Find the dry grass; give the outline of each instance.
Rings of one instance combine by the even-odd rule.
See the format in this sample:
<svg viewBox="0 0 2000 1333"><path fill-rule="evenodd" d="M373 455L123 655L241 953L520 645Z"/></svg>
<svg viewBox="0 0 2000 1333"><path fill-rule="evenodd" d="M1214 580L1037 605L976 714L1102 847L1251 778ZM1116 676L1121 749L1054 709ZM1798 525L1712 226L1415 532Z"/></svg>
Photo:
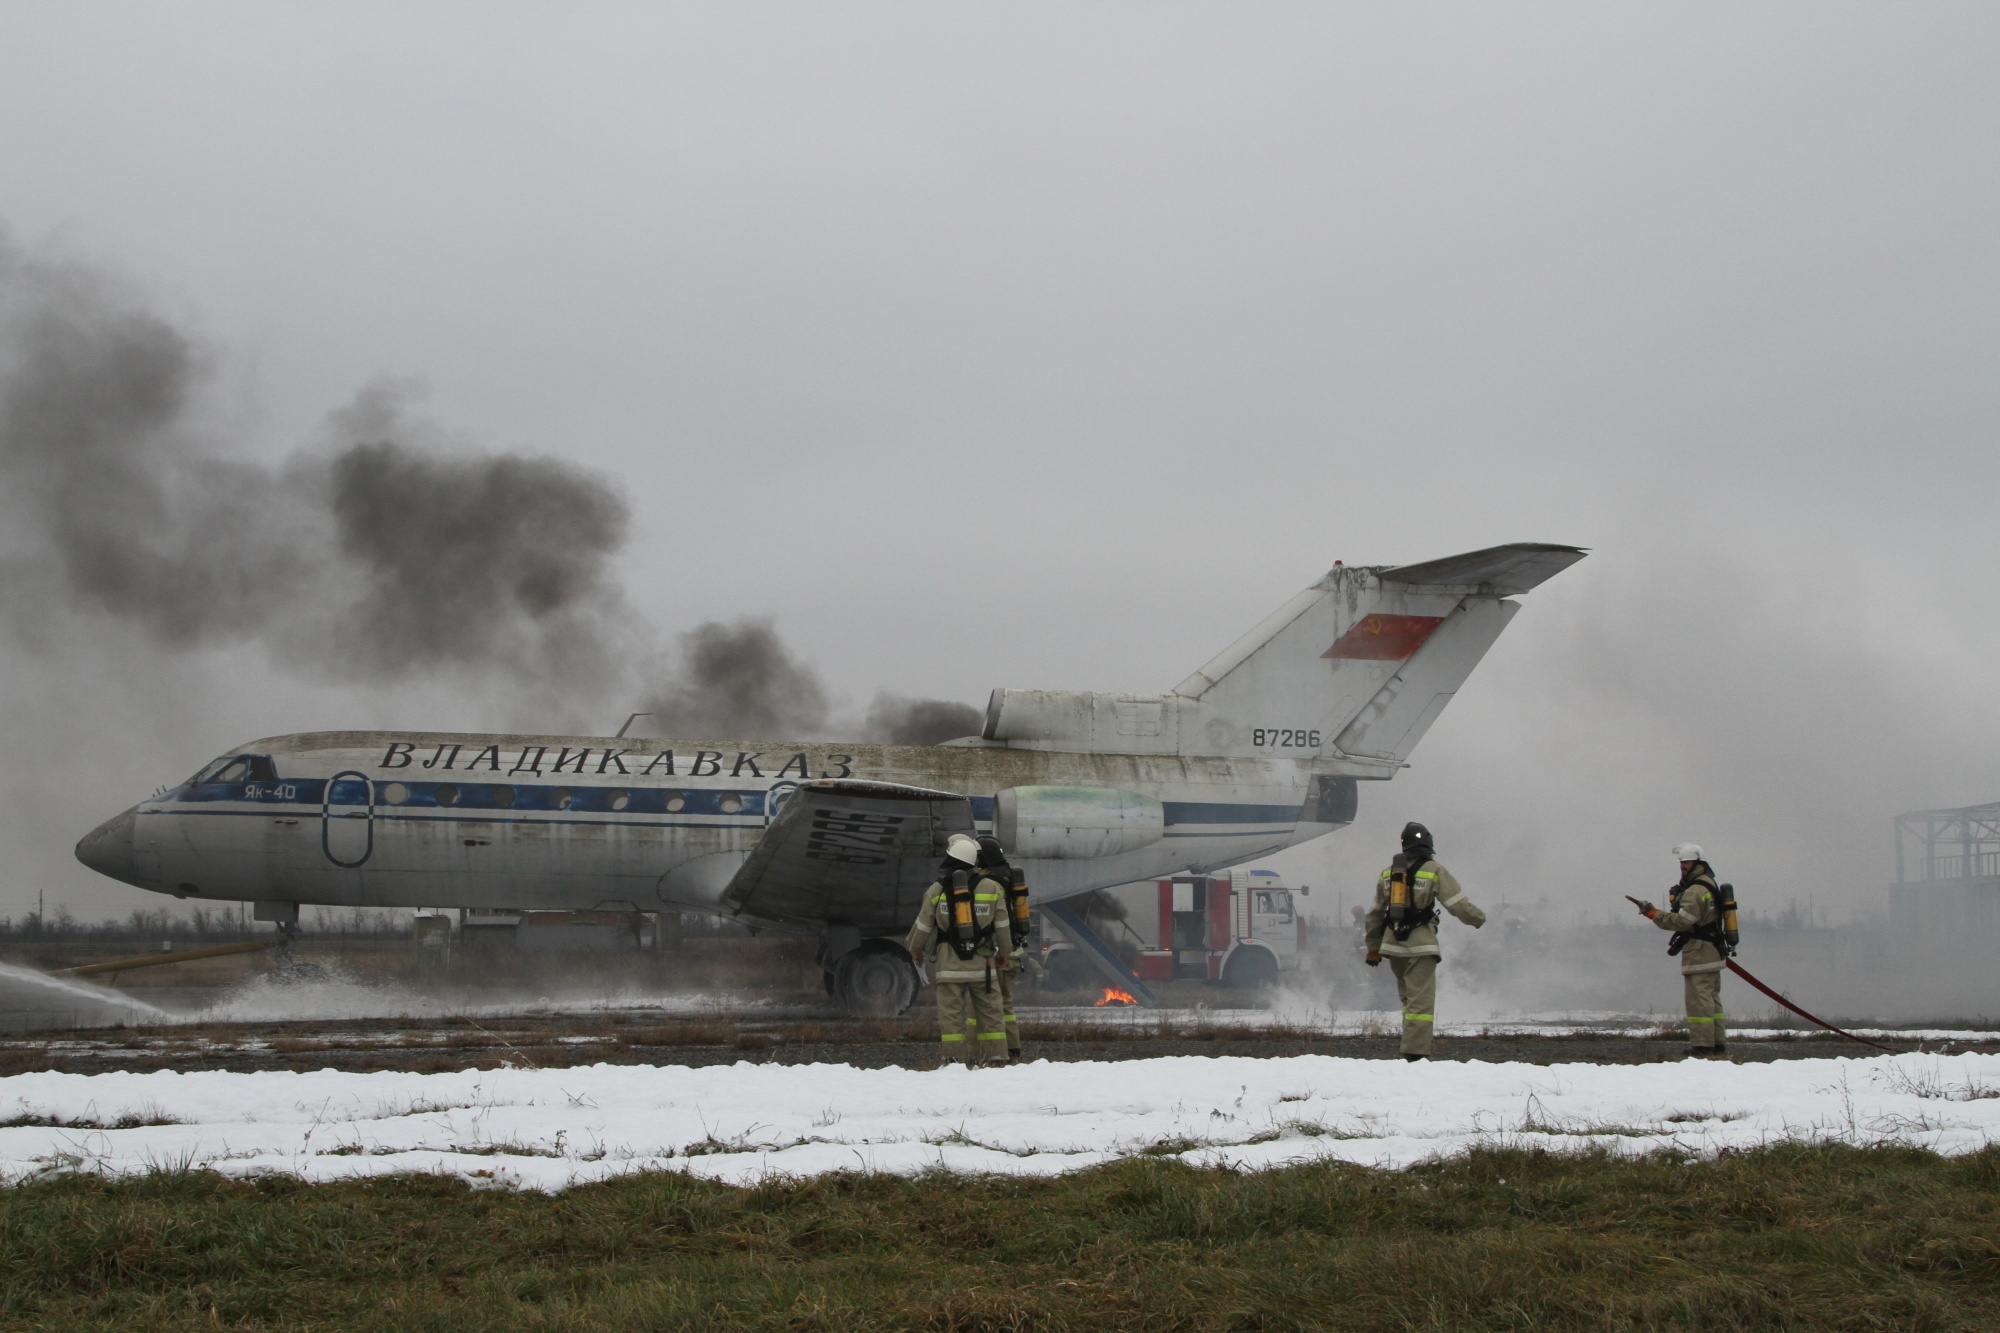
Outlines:
<svg viewBox="0 0 2000 1333"><path fill-rule="evenodd" d="M835 1176L742 1190L671 1174L627 1178L549 1198L416 1177L319 1186L174 1173L120 1183L67 1178L0 1192L0 1327L41 1329L674 1330L1353 1330L1357 1333L1594 1333L1601 1329L1957 1333L2000 1327L2000 1148L1949 1161L1916 1151L1786 1147L1701 1161L1496 1151L1394 1173L1327 1163L1245 1176L1145 1158L1055 1180Z"/></svg>

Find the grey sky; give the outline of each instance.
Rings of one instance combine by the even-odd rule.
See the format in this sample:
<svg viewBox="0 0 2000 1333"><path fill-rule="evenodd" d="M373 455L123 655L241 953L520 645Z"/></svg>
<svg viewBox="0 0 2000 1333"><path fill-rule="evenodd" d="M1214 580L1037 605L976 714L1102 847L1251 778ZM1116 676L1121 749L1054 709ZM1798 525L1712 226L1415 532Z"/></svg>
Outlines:
<svg viewBox="0 0 2000 1333"><path fill-rule="evenodd" d="M646 635L763 614L852 711L879 690L980 702L993 685L1162 690L1332 563L1402 562L1515 539L1576 542L1597 554L1538 592L1394 785L1363 790L1363 827L1286 862L1310 879L1371 874L1388 830L1422 816L1470 888L1595 901L1666 879L1670 844L1693 836L1759 898L1858 902L1887 877L1894 812L2000 797L1995 491L2000 478L2000 19L1989 5L1360 6L1311 5L0 5L0 216L27 251L117 270L206 349L205 439L270 465L327 442L327 417L384 374L428 381L420 413L469 446L553 455L612 479L631 508L633 536L610 570ZM68 848L89 825L239 740L317 725L616 725L626 700L442 678L403 681L342 688L341 648L304 675L251 645L176 654L82 612L42 620L1 647L0 914L49 892L92 914L153 903L75 867ZM987 616L976 644L954 643L946 612L975 598Z"/></svg>

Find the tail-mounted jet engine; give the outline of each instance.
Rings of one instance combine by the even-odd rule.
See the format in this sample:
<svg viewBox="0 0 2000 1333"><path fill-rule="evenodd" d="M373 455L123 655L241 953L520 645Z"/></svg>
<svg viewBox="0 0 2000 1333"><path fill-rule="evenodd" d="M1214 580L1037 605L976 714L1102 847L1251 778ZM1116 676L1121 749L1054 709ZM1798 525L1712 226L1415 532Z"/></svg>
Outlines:
<svg viewBox="0 0 2000 1333"><path fill-rule="evenodd" d="M1160 841L1164 833L1164 809L1159 800L1129 791L1106 788L1070 786L1030 786L1005 789L995 797L995 834L1012 855L1025 859L1095 859L1139 850Z"/></svg>

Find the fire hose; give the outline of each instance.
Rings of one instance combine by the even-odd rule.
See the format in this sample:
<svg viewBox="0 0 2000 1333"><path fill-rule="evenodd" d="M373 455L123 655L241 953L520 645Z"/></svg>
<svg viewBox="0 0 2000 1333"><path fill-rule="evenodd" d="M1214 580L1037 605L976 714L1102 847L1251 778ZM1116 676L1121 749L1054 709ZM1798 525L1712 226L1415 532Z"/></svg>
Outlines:
<svg viewBox="0 0 2000 1333"><path fill-rule="evenodd" d="M1754 976L1732 959L1725 959L1726 967L1768 997L1776 1001L1787 1009L1814 1024L1838 1035L1885 1052L1895 1053L1891 1048L1841 1029L1813 1015L1790 1001Z"/></svg>
<svg viewBox="0 0 2000 1333"><path fill-rule="evenodd" d="M270 940L254 941L184 950L97 963L58 970L50 974L61 976L88 976L235 954L260 951L271 948L277 942Z"/></svg>
<svg viewBox="0 0 2000 1333"><path fill-rule="evenodd" d="M1725 966L1755 988L1787 1009L1819 1027L1858 1043L1894 1054L1891 1048L1840 1029L1801 1008L1751 974L1727 955L1734 940L1717 939L1713 941L1722 948ZM1626 894L1626 899L1638 907L1642 914L1650 919L1656 914L1652 904ZM1734 911L1733 900L1727 904L1727 910ZM1670 954L1679 951L1677 944Z"/></svg>

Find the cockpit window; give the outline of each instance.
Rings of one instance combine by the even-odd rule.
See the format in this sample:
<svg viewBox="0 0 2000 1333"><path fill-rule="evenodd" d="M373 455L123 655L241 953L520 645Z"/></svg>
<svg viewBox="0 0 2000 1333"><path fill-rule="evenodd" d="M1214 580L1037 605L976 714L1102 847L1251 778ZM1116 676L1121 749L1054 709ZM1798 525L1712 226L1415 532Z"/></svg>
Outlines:
<svg viewBox="0 0 2000 1333"><path fill-rule="evenodd" d="M193 784L276 782L275 766L269 756L253 755L223 756L193 778Z"/></svg>

